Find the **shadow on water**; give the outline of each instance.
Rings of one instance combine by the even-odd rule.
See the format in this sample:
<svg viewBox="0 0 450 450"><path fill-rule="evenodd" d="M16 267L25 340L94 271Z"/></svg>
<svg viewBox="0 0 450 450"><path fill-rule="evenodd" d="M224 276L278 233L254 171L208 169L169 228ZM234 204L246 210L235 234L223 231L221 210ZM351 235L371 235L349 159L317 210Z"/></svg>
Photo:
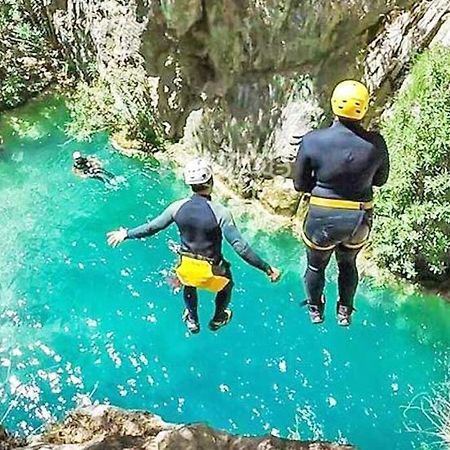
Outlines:
<svg viewBox="0 0 450 450"><path fill-rule="evenodd" d="M335 269L329 271L327 320L324 326L313 328L298 303L304 298L300 275L306 267L302 245L287 231L268 232L260 229L257 218L243 220L242 229L266 258L286 271L280 285L270 285L264 276L243 264L228 249L226 253L233 265L236 282L233 304L235 314L232 324L217 335L208 331L206 325L213 307L209 294L202 295L200 312L203 329L199 336L188 337L181 321L181 298L172 294L164 278L175 262L167 241L178 239L174 228L144 242L128 242L116 251L107 247L104 233L119 226L138 224L187 192L168 167L149 167L140 162L123 158L113 152L105 135L100 134L87 143L72 141L63 133L67 114L60 100L48 99L2 119L1 132L5 140L6 158L0 162L0 208L3 237L0 243L0 399L7 426L29 433L41 424L60 417L75 405L106 400L118 406L151 410L174 422L206 421L211 425L237 433L251 434L278 433L285 436L295 428L302 438L345 439L365 449L407 449L435 441L430 435L407 433L403 408L418 394L429 391L448 377L450 333L449 306L435 298L415 296L403 298L391 290L376 290L362 284L357 297L358 312L352 329L340 329L334 321ZM127 179L114 190L96 181L76 179L70 171L73 150L99 155L108 170ZM427 427L425 417L414 418Z"/></svg>

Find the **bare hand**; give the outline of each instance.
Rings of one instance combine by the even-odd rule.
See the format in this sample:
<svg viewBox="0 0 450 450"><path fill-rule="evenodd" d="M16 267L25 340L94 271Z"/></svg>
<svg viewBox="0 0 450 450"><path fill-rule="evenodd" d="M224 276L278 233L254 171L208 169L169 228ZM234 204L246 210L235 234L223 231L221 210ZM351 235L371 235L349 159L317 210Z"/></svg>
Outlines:
<svg viewBox="0 0 450 450"><path fill-rule="evenodd" d="M121 244L127 237L127 231L125 228L121 228L118 230L107 233L107 240L109 245L114 248Z"/></svg>
<svg viewBox="0 0 450 450"><path fill-rule="evenodd" d="M270 272L268 275L272 283L275 283L279 281L281 277L281 272L277 269L272 267Z"/></svg>

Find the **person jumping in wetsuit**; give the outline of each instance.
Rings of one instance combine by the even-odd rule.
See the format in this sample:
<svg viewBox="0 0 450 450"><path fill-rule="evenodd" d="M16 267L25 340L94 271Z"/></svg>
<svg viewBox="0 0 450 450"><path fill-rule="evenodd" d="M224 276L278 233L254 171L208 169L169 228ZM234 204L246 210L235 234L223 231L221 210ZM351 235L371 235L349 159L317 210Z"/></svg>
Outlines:
<svg viewBox="0 0 450 450"><path fill-rule="evenodd" d="M215 313L209 324L209 328L214 331L228 324L232 316L232 312L227 308L230 302L233 286L232 276L229 263L223 259L222 244L223 237L231 244L233 248L246 262L267 274L272 282L278 282L281 273L261 259L251 248L241 235L236 226L229 210L220 204L212 201L213 175L210 165L202 159L195 159L186 166L184 173L184 181L193 189L193 196L173 203L158 217L146 224L129 230L123 228L119 230L108 233L108 242L111 246L115 247L127 239L136 239L152 236L174 223L178 226L181 238L182 267L186 263L187 277L191 279L191 283L184 283L184 300L186 308L184 317L188 330L192 333L198 333L200 329L197 307L198 302L197 287L205 287L204 280L208 277L224 282L224 286L217 293L215 301Z"/></svg>
<svg viewBox="0 0 450 450"><path fill-rule="evenodd" d="M75 174L84 178L91 178L96 179L105 183L109 183L115 178L114 174L113 174L102 167L100 161L93 157L84 157L79 151L73 152L73 171Z"/></svg>
<svg viewBox="0 0 450 450"><path fill-rule="evenodd" d="M355 293L358 285L358 273L356 265L356 257L368 239L372 222L373 200L373 186L382 186L387 182L389 171L389 157L385 141L379 133L367 131L360 124L368 109L369 95L367 88L357 81L348 80L337 85L332 96L332 108L336 118L332 126L326 129L316 130L305 135L300 144L295 167L294 184L297 191L306 195L311 195L308 213L303 228L303 239L307 247L308 266L305 275L305 280L310 316L313 323L321 323L324 319L325 299L323 295L325 280L325 270L332 254L336 254L339 273L338 277L339 297L337 304L338 324L344 326L350 325Z"/></svg>

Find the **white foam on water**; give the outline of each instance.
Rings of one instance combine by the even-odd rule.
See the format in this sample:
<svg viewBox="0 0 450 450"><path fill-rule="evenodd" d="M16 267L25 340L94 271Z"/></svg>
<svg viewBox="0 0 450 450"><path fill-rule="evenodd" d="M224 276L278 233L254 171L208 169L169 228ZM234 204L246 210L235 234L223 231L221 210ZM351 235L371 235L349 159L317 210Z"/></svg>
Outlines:
<svg viewBox="0 0 450 450"><path fill-rule="evenodd" d="M326 350L328 349L323 349L322 351L324 358L324 366L326 367L330 367L332 363L332 357L330 351Z"/></svg>
<svg viewBox="0 0 450 450"><path fill-rule="evenodd" d="M337 405L337 401L334 397L330 396L327 398L327 402L330 408L335 407Z"/></svg>
<svg viewBox="0 0 450 450"><path fill-rule="evenodd" d="M7 358L0 358L0 365L3 367L11 367L11 360Z"/></svg>
<svg viewBox="0 0 450 450"><path fill-rule="evenodd" d="M110 358L114 363L116 368L117 368L121 367L122 363L119 352L117 352L114 348L113 344L109 343L106 346L107 353Z"/></svg>
<svg viewBox="0 0 450 450"><path fill-rule="evenodd" d="M19 357L23 355L22 351L18 348L14 348L11 352L11 355L17 357Z"/></svg>

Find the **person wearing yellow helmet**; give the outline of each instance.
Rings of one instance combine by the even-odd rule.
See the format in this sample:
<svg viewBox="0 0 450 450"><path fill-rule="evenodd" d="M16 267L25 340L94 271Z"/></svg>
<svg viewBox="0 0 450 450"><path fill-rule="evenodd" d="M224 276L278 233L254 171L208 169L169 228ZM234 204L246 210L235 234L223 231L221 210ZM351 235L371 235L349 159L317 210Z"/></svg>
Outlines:
<svg viewBox="0 0 450 450"><path fill-rule="evenodd" d="M212 193L214 184L212 168L206 160L197 157L187 164L184 171L184 182L192 188L193 196L172 203L162 214L148 223L129 230L124 228L108 233L108 243L114 247L129 239L137 239L152 236L174 223L178 228L181 240L180 261L176 271L179 280L184 287L184 295L185 309L183 318L190 333L195 334L201 331L197 309L198 304L197 289L205 289L217 294L215 300L216 306L214 315L209 324L209 329L214 332L227 325L232 317L232 311L228 308L231 298L233 282L229 263L223 258L222 243L224 238L244 261L265 273L273 283L280 279L280 271L265 262L250 246L237 229L231 213L226 207L212 200Z"/></svg>
<svg viewBox="0 0 450 450"><path fill-rule="evenodd" d="M303 226L303 239L306 245L308 264L304 278L311 321L316 324L324 321L325 300L323 293L325 282L325 271L333 253L336 254L339 273L338 277L339 297L337 304L338 325L350 326L358 280L356 257L367 242L371 229L373 205L373 187L385 185L389 175L389 157L386 144L381 134L362 128L361 121L368 111L370 95L366 86L358 81L346 80L336 86L332 95L331 104L335 119L331 127L310 132L302 138L295 165L294 182L295 189L303 195L309 197L309 208Z"/></svg>

